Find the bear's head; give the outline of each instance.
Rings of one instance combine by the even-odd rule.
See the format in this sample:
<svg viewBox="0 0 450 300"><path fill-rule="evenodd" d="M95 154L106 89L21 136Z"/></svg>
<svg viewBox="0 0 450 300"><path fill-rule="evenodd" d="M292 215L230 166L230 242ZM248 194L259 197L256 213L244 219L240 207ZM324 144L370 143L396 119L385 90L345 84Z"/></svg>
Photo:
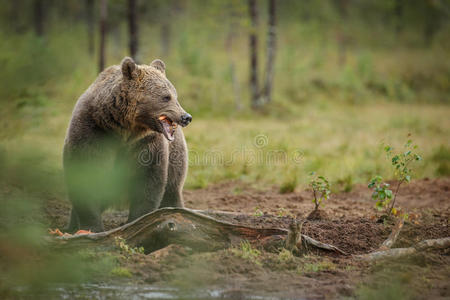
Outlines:
<svg viewBox="0 0 450 300"><path fill-rule="evenodd" d="M179 103L176 89L166 77L164 62L158 59L155 60L148 65L137 65L130 57L126 57L122 60L121 69L123 78L122 85L122 92L124 92L127 100L133 103L133 110L131 123L133 131L146 131L150 130L162 133L170 142L174 139L174 135L178 125L185 127L191 122L192 116L185 111Z"/></svg>

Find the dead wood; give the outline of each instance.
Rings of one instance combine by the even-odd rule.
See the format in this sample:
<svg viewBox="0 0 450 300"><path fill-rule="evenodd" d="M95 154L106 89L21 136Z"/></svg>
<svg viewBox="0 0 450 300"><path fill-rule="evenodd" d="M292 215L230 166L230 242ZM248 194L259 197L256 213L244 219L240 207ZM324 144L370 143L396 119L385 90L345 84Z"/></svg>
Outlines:
<svg viewBox="0 0 450 300"><path fill-rule="evenodd" d="M297 219L294 222L289 225L289 229L288 234L285 240L285 244L284 248L292 252L300 250L299 249L298 245L302 246L300 245L302 244L301 231L303 225L303 221L302 223L298 223Z"/></svg>
<svg viewBox="0 0 450 300"><path fill-rule="evenodd" d="M404 248L397 248L385 250L377 251L362 255L356 256L358 258L369 260L373 261L386 258L397 258L417 253L422 251L429 250L445 249L450 247L450 237L445 238L425 240L418 243L412 247Z"/></svg>
<svg viewBox="0 0 450 300"><path fill-rule="evenodd" d="M330 244L323 243L313 239L312 238L305 235L302 235L303 240L309 245L313 246L320 249L332 251L343 255L348 255L348 254L337 247L334 246Z"/></svg>
<svg viewBox="0 0 450 300"><path fill-rule="evenodd" d="M132 247L144 247L146 253L150 253L172 244L179 244L200 251L212 251L227 248L238 245L244 240L249 241L252 245L269 250L282 248L286 246L286 239L289 238L288 248L296 242L297 247L301 247L303 241L308 245L322 249L336 252L342 254L346 253L334 246L319 242L307 236L300 234L300 230L289 233L287 229L271 228L257 228L229 223L197 212L186 208L163 208L142 216L134 221L109 231L97 233L57 237L58 245L73 246L106 246L114 245L115 239L119 237L125 239L128 245Z"/></svg>
<svg viewBox="0 0 450 300"><path fill-rule="evenodd" d="M378 250L381 251L390 249L396 241L402 228L403 228L404 223L404 219L403 217L399 217L390 235L389 236L382 244L379 248Z"/></svg>
<svg viewBox="0 0 450 300"><path fill-rule="evenodd" d="M430 249L445 249L450 247L450 237L446 237L446 238L435 239L425 240L420 242L416 244L415 249L419 250L417 251L422 251Z"/></svg>
<svg viewBox="0 0 450 300"><path fill-rule="evenodd" d="M450 237L438 239L425 240L418 243L412 247L391 249L393 245L396 241L404 224L404 217L399 217L391 233L388 238L384 241L377 251L372 252L367 254L355 256L358 258L369 260L377 260L385 258L396 258L413 254L422 251L430 249L444 249L450 247Z"/></svg>

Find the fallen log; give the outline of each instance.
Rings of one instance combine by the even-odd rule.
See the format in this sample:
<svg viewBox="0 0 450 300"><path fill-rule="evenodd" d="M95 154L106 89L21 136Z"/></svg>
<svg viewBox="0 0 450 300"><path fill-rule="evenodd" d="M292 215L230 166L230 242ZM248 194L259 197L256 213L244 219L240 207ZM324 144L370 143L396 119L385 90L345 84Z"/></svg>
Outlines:
<svg viewBox="0 0 450 300"><path fill-rule="evenodd" d="M255 246L267 249L278 249L286 246L286 240L288 236L292 239L289 230L276 228L257 228L229 223L197 212L186 208L162 208L145 215L127 224L105 232L55 237L59 244L72 246L81 245L114 245L115 239L121 237L132 247L144 247L147 254L173 244L183 245L199 251L212 251L236 246L245 240ZM307 236L295 232L297 248L301 247L303 242L313 247L344 254L343 251L334 246L319 242ZM288 245L292 245L292 241L289 241Z"/></svg>

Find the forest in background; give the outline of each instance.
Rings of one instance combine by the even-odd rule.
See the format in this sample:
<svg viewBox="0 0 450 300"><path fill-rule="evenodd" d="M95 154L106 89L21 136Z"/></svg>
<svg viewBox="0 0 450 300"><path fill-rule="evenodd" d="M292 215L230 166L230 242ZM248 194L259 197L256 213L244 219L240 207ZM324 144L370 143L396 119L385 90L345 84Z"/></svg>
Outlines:
<svg viewBox="0 0 450 300"><path fill-rule="evenodd" d="M49 92L44 85L51 81L53 86L60 86L80 72L88 83L95 78L102 60L103 65L117 64L126 55L131 56L141 63L147 63L157 56L166 61L170 78L183 93L184 104L197 115L231 116L235 111L249 107L251 95L249 84L251 73L249 36L256 35L257 75L261 85L267 70L266 63L270 1L186 1L139 1L133 0L81 1L20 0L16 1L4 1L1 11L2 31L1 61L3 68L1 82L2 101L24 103L35 95L45 97ZM274 107L269 106L266 111L296 112L290 108L322 99L355 103L384 100L396 101L446 102L449 91L449 69L447 55L449 48L449 1L405 1L401 0L369 1L336 0L322 1L284 1L274 1L276 37L274 79ZM256 15L253 21L249 12L252 2ZM101 59L102 39L104 39L104 51Z"/></svg>

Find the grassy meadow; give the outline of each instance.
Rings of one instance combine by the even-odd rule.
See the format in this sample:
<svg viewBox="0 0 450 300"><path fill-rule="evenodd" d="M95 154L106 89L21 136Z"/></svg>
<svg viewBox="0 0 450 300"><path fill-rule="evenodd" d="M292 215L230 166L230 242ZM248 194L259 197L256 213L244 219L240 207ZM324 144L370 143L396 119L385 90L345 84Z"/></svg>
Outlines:
<svg viewBox="0 0 450 300"><path fill-rule="evenodd" d="M249 108L246 37L237 35L233 52L227 54L220 35L212 37L209 31L194 36L195 26L189 27L176 36L173 49L168 57L161 57L166 61L168 78L177 86L180 104L195 117L193 123L184 130L190 152L190 167L185 188L201 188L213 183L225 180L238 179L253 183L257 186L273 185L302 188L308 183L308 173L315 171L328 177L339 191L344 185L348 191L353 183L366 183L375 173L392 178L392 169L382 150L383 143L401 148L409 133L425 158L417 167L416 177L448 176L449 172L449 132L450 128L448 99L450 66L444 43L437 43L430 48L417 47L412 49L402 46L387 49L364 46L355 46L347 50L345 64L341 65L337 59L338 47L333 41L320 41L305 29L292 25L281 27L276 64L274 101L256 113ZM4 99L0 117L2 154L9 160L21 160L21 154L37 161L30 168L38 165L54 177L60 191L60 198L64 198L61 155L65 133L75 101L96 77L95 58L84 51L83 26L73 28L70 37L61 30L55 30L45 41L30 35L21 38L3 36L9 42L2 45L1 53L6 63L1 82ZM141 59L143 63L160 56L156 38L143 40ZM117 64L127 52L110 39L108 46L108 64ZM234 56L240 93L235 94L230 73L230 55ZM289 42L303 32L310 42L295 44ZM196 44L210 40L210 48L194 48ZM151 38L155 29L145 28Z"/></svg>

